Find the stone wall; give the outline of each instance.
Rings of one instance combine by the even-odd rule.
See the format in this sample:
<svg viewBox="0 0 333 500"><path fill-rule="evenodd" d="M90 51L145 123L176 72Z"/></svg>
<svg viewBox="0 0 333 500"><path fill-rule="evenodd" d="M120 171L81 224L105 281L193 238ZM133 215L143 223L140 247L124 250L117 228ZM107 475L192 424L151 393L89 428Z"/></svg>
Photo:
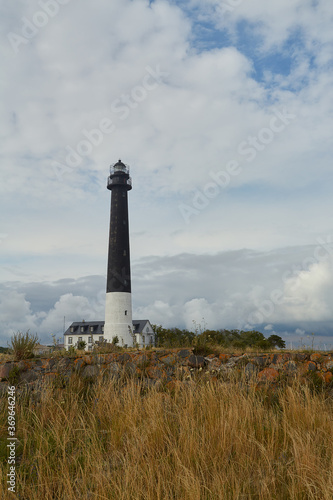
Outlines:
<svg viewBox="0 0 333 500"><path fill-rule="evenodd" d="M296 376L302 381L315 380L329 387L333 384L333 353L313 353L285 352L269 354L244 354L240 355L226 354L211 354L207 356L194 355L192 349L171 349L130 352L122 352L106 354L91 354L78 357L67 357L38 358L16 362L7 362L0 364L0 394L6 393L8 384L15 385L19 392L25 390L33 391L37 390L47 381L55 381L62 386L66 386L75 373L84 379L90 381L98 380L102 377L116 377L127 376L140 379L146 387L163 386L173 389L177 383L188 383L195 378L205 378L212 381L227 380L233 374L244 373L246 379L260 386L268 383L277 386L281 382L292 379Z"/></svg>

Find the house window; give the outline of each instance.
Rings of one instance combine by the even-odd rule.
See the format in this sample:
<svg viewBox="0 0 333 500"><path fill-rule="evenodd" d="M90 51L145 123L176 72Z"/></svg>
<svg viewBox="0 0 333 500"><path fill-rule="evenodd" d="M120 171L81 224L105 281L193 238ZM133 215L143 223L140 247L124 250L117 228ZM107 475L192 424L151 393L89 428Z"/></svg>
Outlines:
<svg viewBox="0 0 333 500"><path fill-rule="evenodd" d="M68 337L68 344L72 344L73 342L73 338L72 337Z"/></svg>
<svg viewBox="0 0 333 500"><path fill-rule="evenodd" d="M143 334L142 337L143 344L145 344L145 337Z"/></svg>
<svg viewBox="0 0 333 500"><path fill-rule="evenodd" d="M99 342L102 342L103 340L103 336L99 336Z"/></svg>
<svg viewBox="0 0 333 500"><path fill-rule="evenodd" d="M89 347L88 345L88 350L91 351L92 349L92 345L90 345Z"/></svg>
<svg viewBox="0 0 333 500"><path fill-rule="evenodd" d="M92 337L90 337L92 336L88 337L88 343L92 343Z"/></svg>
<svg viewBox="0 0 333 500"><path fill-rule="evenodd" d="M79 337L78 340L79 342L82 341L82 337Z"/></svg>

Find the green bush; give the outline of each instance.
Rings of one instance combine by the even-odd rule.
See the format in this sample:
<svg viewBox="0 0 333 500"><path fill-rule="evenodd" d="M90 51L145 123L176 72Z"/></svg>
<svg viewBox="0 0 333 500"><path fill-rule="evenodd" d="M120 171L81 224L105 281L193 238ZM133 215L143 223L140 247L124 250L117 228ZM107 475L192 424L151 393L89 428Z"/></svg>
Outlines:
<svg viewBox="0 0 333 500"><path fill-rule="evenodd" d="M10 385L15 385L18 383L20 375L20 371L21 371L17 365L15 365L10 371L8 376L8 380Z"/></svg>
<svg viewBox="0 0 333 500"><path fill-rule="evenodd" d="M30 334L28 330L25 334L18 332L14 334L9 345L10 348L13 353L16 360L21 360L29 358L34 357L34 352L33 354L34 349L39 342L37 334L34 335Z"/></svg>
<svg viewBox="0 0 333 500"><path fill-rule="evenodd" d="M77 349L80 350L85 350L86 346L86 342L83 340L79 340L77 344Z"/></svg>

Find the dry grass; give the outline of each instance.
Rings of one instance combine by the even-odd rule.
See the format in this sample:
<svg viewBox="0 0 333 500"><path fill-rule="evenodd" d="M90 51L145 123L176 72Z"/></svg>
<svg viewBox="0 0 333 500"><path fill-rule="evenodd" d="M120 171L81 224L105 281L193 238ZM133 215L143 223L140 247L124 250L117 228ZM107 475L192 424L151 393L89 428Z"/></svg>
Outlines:
<svg viewBox="0 0 333 500"><path fill-rule="evenodd" d="M263 393L238 382L224 383L209 383L193 382L172 392L143 389L138 381L107 381L89 387L76 377L65 390L46 388L37 406L27 399L21 401L17 408L17 434L20 444L17 450L17 490L23 500L85 499L146 500L297 499L331 500L333 496L333 401L322 393L314 394L307 387L296 385L277 393ZM2 448L0 498L14 498L6 493L5 449ZM7 408L3 406L1 412L1 422L5 422ZM6 438L6 426L2 423L1 438Z"/></svg>

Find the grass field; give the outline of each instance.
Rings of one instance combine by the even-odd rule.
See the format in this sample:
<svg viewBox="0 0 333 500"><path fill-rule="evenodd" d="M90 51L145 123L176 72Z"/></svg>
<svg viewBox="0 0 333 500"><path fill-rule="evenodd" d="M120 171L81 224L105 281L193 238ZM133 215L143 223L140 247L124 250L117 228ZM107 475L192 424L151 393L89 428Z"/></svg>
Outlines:
<svg viewBox="0 0 333 500"><path fill-rule="evenodd" d="M326 394L313 392L306 386L295 384L280 391L259 391L239 381L210 383L192 382L173 391L143 389L137 380L110 381L89 386L77 378L65 389L45 388L39 404L27 399L18 402L16 412L18 445L17 450L17 496L7 492L6 438L7 434L6 414L7 410L6 400L2 400L1 415L1 475L0 498L18 498L26 500L55 499L176 500L267 499L333 499L333 399Z"/></svg>

